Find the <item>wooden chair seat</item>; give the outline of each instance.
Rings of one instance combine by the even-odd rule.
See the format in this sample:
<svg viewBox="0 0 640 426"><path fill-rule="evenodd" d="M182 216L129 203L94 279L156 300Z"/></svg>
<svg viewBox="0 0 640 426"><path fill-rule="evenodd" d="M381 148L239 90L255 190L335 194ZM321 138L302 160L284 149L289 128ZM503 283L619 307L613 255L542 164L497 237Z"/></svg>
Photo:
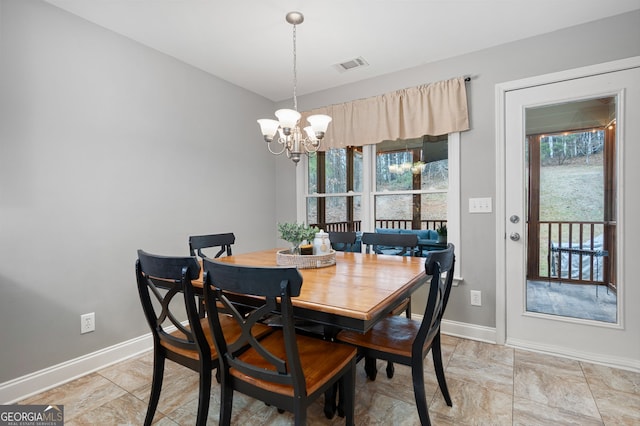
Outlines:
<svg viewBox="0 0 640 426"><path fill-rule="evenodd" d="M316 392L341 370L346 367L350 359L356 356L358 349L347 345L339 345L313 337L298 334L296 337L302 370L305 377L306 394L310 395ZM293 386L258 379L245 374L231 367L230 372L231 376L250 383L265 390L292 397L295 395ZM279 358L286 359L284 334L279 330L260 340L263 347ZM251 348L237 357L239 360L253 365L257 367L275 371L272 364L267 361L255 349Z"/></svg>
<svg viewBox="0 0 640 426"><path fill-rule="evenodd" d="M220 315L220 320L222 327L226 329L225 337L229 342L233 342L241 336L242 331L237 322L227 315ZM193 349L185 349L177 346L168 341L162 340L159 344L169 350L188 358L195 360L199 360L199 354L197 350ZM200 323L206 339L209 344L211 355L211 360L216 361L218 356L210 329L208 318L201 318ZM255 337L259 339L270 333L273 330L268 326L261 324L256 324L253 330ZM180 330L177 330L169 334L179 339L187 339L187 335Z"/></svg>
<svg viewBox="0 0 640 426"><path fill-rule="evenodd" d="M356 332L345 330L340 333L339 337L342 342L361 347L367 347L375 350L386 351L411 360L412 346L422 322L399 316L388 316L376 324L370 331L365 334L361 334Z"/></svg>

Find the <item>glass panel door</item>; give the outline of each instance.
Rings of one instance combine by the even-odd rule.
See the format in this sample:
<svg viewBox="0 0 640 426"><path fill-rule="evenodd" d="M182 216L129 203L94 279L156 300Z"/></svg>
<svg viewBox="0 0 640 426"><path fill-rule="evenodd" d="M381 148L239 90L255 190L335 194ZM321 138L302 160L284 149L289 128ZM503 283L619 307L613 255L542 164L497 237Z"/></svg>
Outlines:
<svg viewBox="0 0 640 426"><path fill-rule="evenodd" d="M571 102L527 108L525 113L526 131L526 155L528 178L526 201L528 205L526 310L531 312L617 323L617 302L614 266L610 260L615 257L615 242L616 223L615 162L616 96L608 96Z"/></svg>
<svg viewBox="0 0 640 426"><path fill-rule="evenodd" d="M518 88L505 91L504 98L504 175L504 211L500 214L504 224L504 266L506 345L627 366L637 365L640 343L636 338L640 322L634 304L640 287L634 285L631 266L637 255L633 235L638 235L633 212L638 211L638 193L634 187L640 170L632 164L638 156L640 124L634 117L640 116L640 67L631 67L615 70L605 67L576 70L558 75L538 78L535 85L528 81ZM574 295L554 295L554 290L575 292L582 287L592 305L579 305ZM593 314L608 297L614 299L613 316L597 317ZM544 308L534 308L534 295L529 284L535 281L538 285L537 292L546 297ZM555 305L567 305L571 309L562 311Z"/></svg>

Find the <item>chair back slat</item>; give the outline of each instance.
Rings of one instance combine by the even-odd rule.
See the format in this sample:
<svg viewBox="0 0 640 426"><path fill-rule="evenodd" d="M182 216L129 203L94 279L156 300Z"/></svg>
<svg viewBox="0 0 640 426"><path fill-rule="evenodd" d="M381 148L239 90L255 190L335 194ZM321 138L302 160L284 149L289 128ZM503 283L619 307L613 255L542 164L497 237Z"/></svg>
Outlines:
<svg viewBox="0 0 640 426"><path fill-rule="evenodd" d="M203 259L204 275L204 293L215 344L222 362L244 374L263 380L292 386L297 395L305 389L304 375L300 364L296 338L291 298L299 295L302 284L302 277L295 267L249 267L235 265L209 259ZM260 321L268 318L274 314L282 316L282 330L285 344L282 353L276 354L266 349L252 333L253 326ZM220 326L218 315L220 309L219 302L226 311L230 312L242 329L242 335L236 342L229 344L225 341L223 331ZM249 364L238 359L236 355L237 349L248 344L273 368ZM233 296L250 296L257 306L255 310L242 314L235 308L232 302Z"/></svg>
<svg viewBox="0 0 640 426"><path fill-rule="evenodd" d="M397 234L375 233L369 233L365 232L362 236L362 242L366 248L366 253L370 253L372 248L373 253L380 254L413 255L418 245L418 236L414 234ZM386 252L391 249L391 253Z"/></svg>
<svg viewBox="0 0 640 426"><path fill-rule="evenodd" d="M328 233L331 244L333 249L337 251L352 251L353 248L356 242L357 237L356 232L350 232L347 231L343 232L330 232Z"/></svg>
<svg viewBox="0 0 640 426"><path fill-rule="evenodd" d="M449 243L446 249L442 250L428 252L425 262L425 273L431 277L429 291L423 319L412 348L415 357L422 353L426 344L428 348L431 342L439 332L442 318L447 305L452 285L455 266L454 244Z"/></svg>
<svg viewBox="0 0 640 426"><path fill-rule="evenodd" d="M214 258L218 258L225 254L228 256L232 256L232 250L231 246L235 243L235 235L232 233L223 233L219 234L215 234L191 236L189 238L190 255L193 256L197 255L202 258L206 258L209 257L201 249L220 247L218 252L215 254Z"/></svg>

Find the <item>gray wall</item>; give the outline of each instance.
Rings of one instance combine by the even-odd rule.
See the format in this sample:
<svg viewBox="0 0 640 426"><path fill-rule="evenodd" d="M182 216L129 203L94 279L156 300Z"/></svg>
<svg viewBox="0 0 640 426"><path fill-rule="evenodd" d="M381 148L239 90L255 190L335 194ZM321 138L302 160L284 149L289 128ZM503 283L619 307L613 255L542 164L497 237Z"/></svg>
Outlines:
<svg viewBox="0 0 640 426"><path fill-rule="evenodd" d="M465 75L471 76L473 80L467 85L471 125L471 130L461 134L461 237L460 250L463 269L459 272L465 282L453 289L445 317L450 320L495 328L496 273L495 244L496 239L495 214L469 214L466 209L469 197L496 197L495 166L495 85L503 82L640 55L640 10L583 25L437 62L298 98L299 108L303 110L372 96L399 89ZM287 186L287 196L277 195L284 204L279 206L278 213L295 208L295 196ZM470 290L482 290L482 307L470 306ZM424 305L419 304L419 294L414 300L414 313L422 312ZM461 28L461 37L473 37ZM292 177L279 176L282 181L292 181ZM282 169L279 174L290 171ZM434 40L424 40L428 44Z"/></svg>
<svg viewBox="0 0 640 426"><path fill-rule="evenodd" d="M1 0L0 9L0 383L148 333L135 286L134 267L137 248L163 254L187 255L189 234L233 231L237 238L236 252L272 247L275 240L275 159L263 148L255 118L272 114L274 103L40 1ZM79 335L81 313L96 312L96 332Z"/></svg>
<svg viewBox="0 0 640 426"><path fill-rule="evenodd" d="M267 100L39 1L0 0L0 383L147 333L135 288L133 270L136 248L167 254L186 254L189 234L234 231L237 237L237 253L273 246L276 237L275 222L295 219L295 166L285 158L275 158L261 147L254 118L271 115L275 105ZM342 102L461 75L474 76L468 87L472 130L462 134L462 207L469 197L495 196L494 88L496 83L640 54L640 11L443 61L299 98L301 109ZM454 290L447 313L450 320L495 327L495 215L470 215L463 210L461 220L464 284ZM96 312L97 332L79 335L80 313ZM468 289L482 289L484 307L471 309Z"/></svg>

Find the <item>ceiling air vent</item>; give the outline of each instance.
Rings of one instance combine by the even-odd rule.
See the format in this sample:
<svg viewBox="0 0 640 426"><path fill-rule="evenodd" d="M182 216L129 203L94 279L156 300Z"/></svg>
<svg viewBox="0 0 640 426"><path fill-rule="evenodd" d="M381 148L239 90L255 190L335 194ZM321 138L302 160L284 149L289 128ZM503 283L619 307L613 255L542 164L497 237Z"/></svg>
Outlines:
<svg viewBox="0 0 640 426"><path fill-rule="evenodd" d="M341 72L343 72L355 69L356 68L367 66L369 65L368 62L361 57L359 57L354 59L340 63L334 66Z"/></svg>

